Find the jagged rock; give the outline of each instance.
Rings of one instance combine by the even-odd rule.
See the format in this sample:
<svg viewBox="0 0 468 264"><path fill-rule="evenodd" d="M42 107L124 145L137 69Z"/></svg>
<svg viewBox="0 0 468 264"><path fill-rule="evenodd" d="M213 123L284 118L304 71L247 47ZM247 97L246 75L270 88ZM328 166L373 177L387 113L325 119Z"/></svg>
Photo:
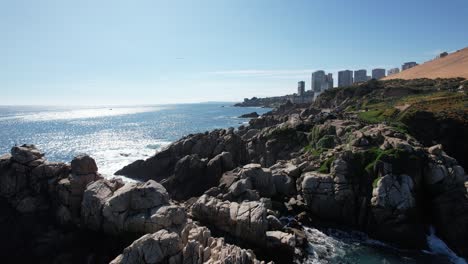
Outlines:
<svg viewBox="0 0 468 264"><path fill-rule="evenodd" d="M434 184L441 181L445 179L448 175L449 174L447 169L444 165L438 164L429 163L426 169L425 168L424 179L426 184Z"/></svg>
<svg viewBox="0 0 468 264"><path fill-rule="evenodd" d="M273 215L269 215L268 214L267 219L269 226L269 230L281 230L283 229L283 225L279 219Z"/></svg>
<svg viewBox="0 0 468 264"><path fill-rule="evenodd" d="M26 164L33 161L41 159L44 155L44 154L39 151L36 147L35 145L34 145L25 144L20 146L16 146L11 149L11 158L16 161L22 164Z"/></svg>
<svg viewBox="0 0 468 264"><path fill-rule="evenodd" d="M249 178L251 181L254 189L258 191L261 196L266 197L270 197L276 194L276 190L275 186L271 172L269 169L262 168L260 164L249 164L245 165L239 173L240 179L245 179Z"/></svg>
<svg viewBox="0 0 468 264"><path fill-rule="evenodd" d="M227 264L231 263L248 264L264 264L264 262L257 260L254 253L250 250L246 250L239 247L238 246L225 243L224 239L212 237L209 229L202 226L198 226L193 223L188 223L181 234L182 240L184 245L183 254L183 264L190 264L202 263L213 264Z"/></svg>
<svg viewBox="0 0 468 264"><path fill-rule="evenodd" d="M85 192L84 192L81 209L81 219L84 225L88 228L94 230L101 230L103 218L102 213L102 209L107 199L119 188L123 186L123 182L118 180L106 180L102 179L92 183L87 187Z"/></svg>
<svg viewBox="0 0 468 264"><path fill-rule="evenodd" d="M25 191L27 187L28 183L28 167L19 163L15 163L8 161L2 163L0 178L0 192L1 196L9 198L13 198L21 192Z"/></svg>
<svg viewBox="0 0 468 264"><path fill-rule="evenodd" d="M252 185L250 178L245 178L247 179L241 179L235 182L230 186L228 191L235 197L238 197L245 193L248 190L253 188Z"/></svg>
<svg viewBox="0 0 468 264"><path fill-rule="evenodd" d="M231 170L234 168L234 164L232 159L232 155L228 152L223 152L217 155L207 163L206 173L207 174L203 176L207 178L206 180L210 186L210 187L218 183L222 175L225 171Z"/></svg>
<svg viewBox="0 0 468 264"><path fill-rule="evenodd" d="M376 187L373 191L373 196L371 201L372 205L378 207L386 208L393 211L398 210L403 211L415 207L414 189L414 185L413 181L411 177L407 175L387 175L379 179Z"/></svg>
<svg viewBox="0 0 468 264"><path fill-rule="evenodd" d="M342 216L341 211L341 207L335 199L334 194L335 184L332 177L326 174L321 174L314 172L307 172L303 177L302 186L302 190L305 201L309 210L316 214L325 219L338 219Z"/></svg>
<svg viewBox="0 0 468 264"><path fill-rule="evenodd" d="M294 235L279 231L268 231L266 232L268 247L275 248L286 248L287 250L294 251L294 248L296 244L295 237Z"/></svg>
<svg viewBox="0 0 468 264"><path fill-rule="evenodd" d="M442 154L443 152L443 148L441 144L438 144L428 148L428 152L433 155L436 155L437 156Z"/></svg>
<svg viewBox="0 0 468 264"><path fill-rule="evenodd" d="M181 263L181 251L183 247L182 241L178 234L169 232L166 230L161 230L152 234L147 234L136 240L129 246L124 249L123 253L113 260L110 264L122 264L145 263L151 264L162 263Z"/></svg>
<svg viewBox="0 0 468 264"><path fill-rule="evenodd" d="M275 187L276 195L291 195L295 193L295 183L292 179L292 178L286 175L282 174L273 174L272 176L274 185Z"/></svg>
<svg viewBox="0 0 468 264"><path fill-rule="evenodd" d="M240 118L255 118L259 117L259 114L256 112L252 112L250 113L241 115L241 116L238 117Z"/></svg>
<svg viewBox="0 0 468 264"><path fill-rule="evenodd" d="M194 218L200 220L200 221L232 235L240 239L256 244L264 245L265 241L265 233L268 227L268 222L266 218L267 207L266 203L255 201L238 203L234 202L223 201L216 198L203 195L194 203L191 210Z"/></svg>
<svg viewBox="0 0 468 264"><path fill-rule="evenodd" d="M243 140L249 140L251 139L261 131L257 129L249 129L242 137Z"/></svg>
<svg viewBox="0 0 468 264"><path fill-rule="evenodd" d="M83 175L96 174L98 170L96 163L94 159L87 155L77 155L71 162L71 170L74 175Z"/></svg>

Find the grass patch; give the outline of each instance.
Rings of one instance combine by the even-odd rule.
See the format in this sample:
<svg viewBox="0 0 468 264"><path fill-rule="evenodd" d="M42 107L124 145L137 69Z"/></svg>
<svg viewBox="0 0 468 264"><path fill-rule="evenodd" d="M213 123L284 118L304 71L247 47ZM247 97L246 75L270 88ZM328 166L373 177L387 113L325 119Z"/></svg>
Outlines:
<svg viewBox="0 0 468 264"><path fill-rule="evenodd" d="M335 157L330 157L332 158L327 159L320 167L318 170L318 172L323 173L330 173L330 170L331 166L335 159Z"/></svg>
<svg viewBox="0 0 468 264"><path fill-rule="evenodd" d="M368 110L370 111L360 112L357 117L363 121L371 123L379 123L385 120L383 118L382 116L383 112L382 110Z"/></svg>

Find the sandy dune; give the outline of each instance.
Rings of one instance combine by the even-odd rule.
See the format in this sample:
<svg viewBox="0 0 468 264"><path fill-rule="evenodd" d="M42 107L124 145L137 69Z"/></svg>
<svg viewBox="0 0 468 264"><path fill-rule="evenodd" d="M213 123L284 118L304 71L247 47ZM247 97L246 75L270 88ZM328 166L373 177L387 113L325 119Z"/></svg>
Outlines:
<svg viewBox="0 0 468 264"><path fill-rule="evenodd" d="M433 60L422 64L412 68L390 76L385 77L384 80L395 79L405 79L428 78L434 79L437 78L442 78L463 77L468 79L468 47L450 54L446 57Z"/></svg>

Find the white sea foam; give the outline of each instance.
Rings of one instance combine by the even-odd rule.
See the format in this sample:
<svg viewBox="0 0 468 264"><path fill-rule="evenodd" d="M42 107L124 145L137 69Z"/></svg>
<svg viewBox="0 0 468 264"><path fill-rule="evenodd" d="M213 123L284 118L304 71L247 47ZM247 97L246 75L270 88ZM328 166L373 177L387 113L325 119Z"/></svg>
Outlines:
<svg viewBox="0 0 468 264"><path fill-rule="evenodd" d="M305 263L310 264L333 263L333 259L339 256L343 256L345 253L343 249L344 243L332 237L325 234L317 229L305 227L306 235L308 243L307 249L309 256L305 262Z"/></svg>
<svg viewBox="0 0 468 264"><path fill-rule="evenodd" d="M467 264L466 260L456 255L456 253L451 250L440 238L436 236L435 231L436 230L432 227L431 226L429 235L427 237L427 243L431 253L436 254L447 256L448 259L454 264Z"/></svg>
<svg viewBox="0 0 468 264"><path fill-rule="evenodd" d="M33 113L28 113L20 114L12 116L0 117L0 120L6 120L17 119L27 121L41 121L64 120L82 119L93 118L126 115L148 112L158 111L164 108L159 106L158 107L152 106L146 107L126 107L108 108L110 107L102 108L104 107L96 108L87 108L67 110L51 111L44 111Z"/></svg>

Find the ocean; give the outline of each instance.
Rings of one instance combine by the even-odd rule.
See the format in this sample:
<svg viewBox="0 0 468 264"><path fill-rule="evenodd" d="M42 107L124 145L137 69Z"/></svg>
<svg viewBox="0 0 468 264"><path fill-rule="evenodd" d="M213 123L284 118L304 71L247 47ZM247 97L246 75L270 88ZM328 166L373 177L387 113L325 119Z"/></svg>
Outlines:
<svg viewBox="0 0 468 264"><path fill-rule="evenodd" d="M83 153L89 154L96 160L100 173L108 177L113 175L115 171L136 160L147 158L163 147L180 138L191 133L203 132L219 128L237 127L248 123L248 119L237 118L241 115L255 111L261 115L270 110L265 108L247 108L231 107L232 103L202 103L198 104L160 105L151 106L115 107L34 107L29 106L17 107L0 106L0 153L8 153L13 145L35 144L40 150L44 151L48 160L53 161L70 162L74 156Z"/></svg>
<svg viewBox="0 0 468 264"><path fill-rule="evenodd" d="M237 127L248 123L248 119L238 118L238 116L255 111L261 115L270 110L263 108L244 108L232 107L230 103L202 103L196 104L163 105L122 107L109 106L103 107L60 107L26 106L0 106L0 154L8 153L13 145L34 144L45 153L48 160L55 161L70 162L74 156L83 153L89 154L96 160L100 173L107 177L112 177L114 172L135 160L148 158L160 149L183 136L193 133L203 132L219 128ZM428 234L428 245L430 250L420 252L399 250L380 242L367 238L363 233L330 229L322 230L306 227L309 257L305 263L327 263L368 264L379 263L383 264L396 263L446 263L467 264L464 260L457 257L434 233Z"/></svg>

